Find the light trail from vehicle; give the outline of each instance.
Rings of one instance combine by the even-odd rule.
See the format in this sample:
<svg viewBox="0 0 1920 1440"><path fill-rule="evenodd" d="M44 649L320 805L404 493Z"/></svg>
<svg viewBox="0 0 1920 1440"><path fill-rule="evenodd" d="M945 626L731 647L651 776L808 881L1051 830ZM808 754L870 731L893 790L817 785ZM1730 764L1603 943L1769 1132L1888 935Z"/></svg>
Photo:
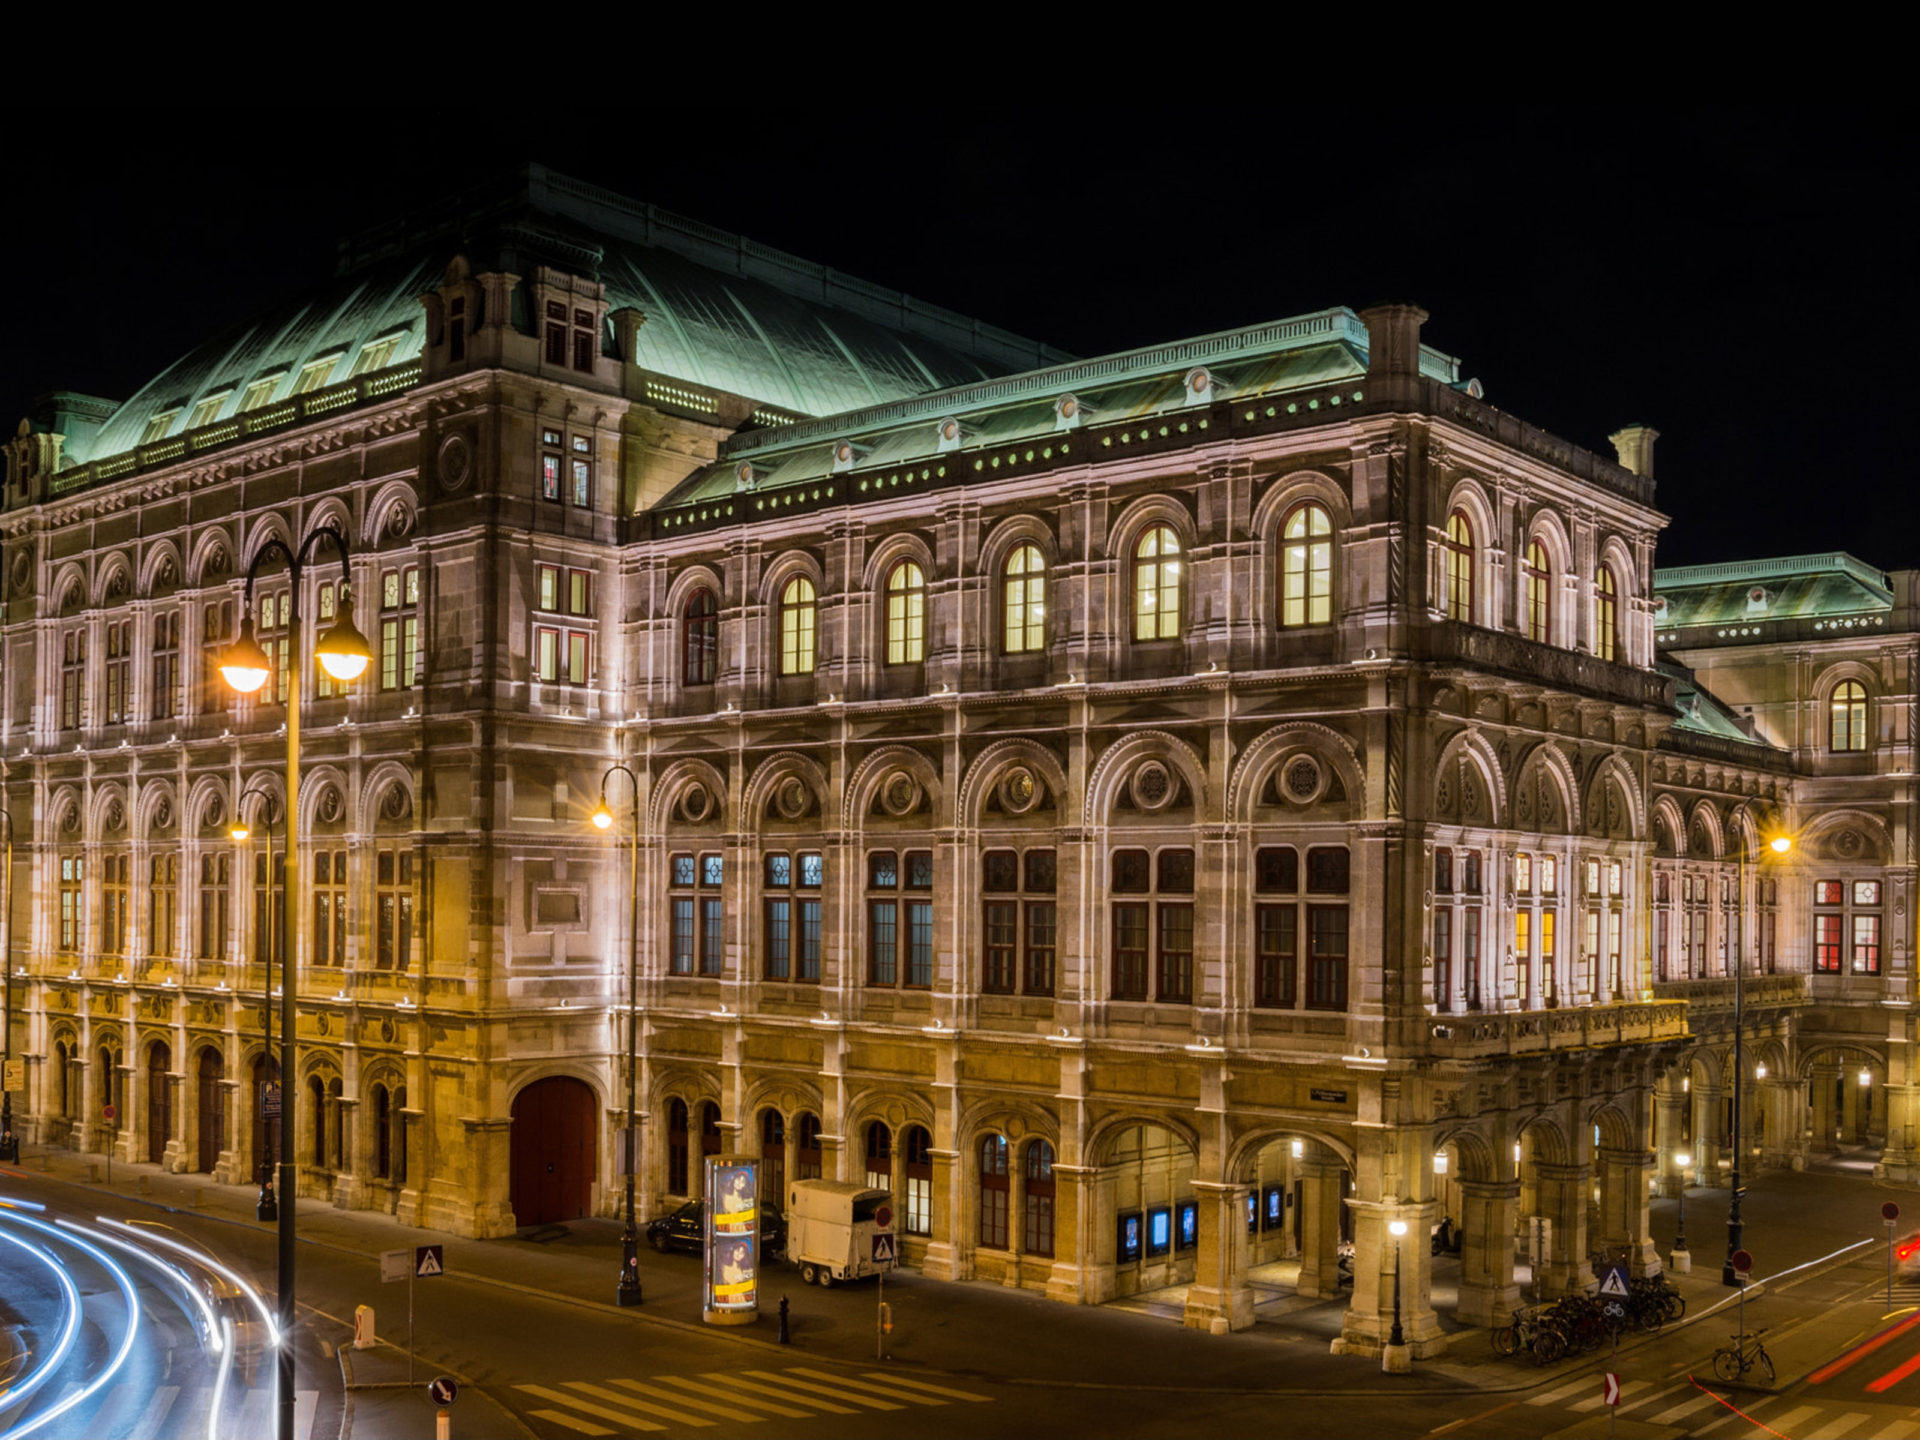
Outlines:
<svg viewBox="0 0 1920 1440"><path fill-rule="evenodd" d="M221 1358L212 1401L207 1417L206 1440L219 1440L219 1421L232 1366L234 1346L231 1320L222 1316L221 1324L224 1331L225 1346L220 1350Z"/></svg>
<svg viewBox="0 0 1920 1440"><path fill-rule="evenodd" d="M269 1347L277 1347L281 1342L280 1332L269 1308L258 1290L235 1271L210 1255L184 1243L156 1233L152 1230L103 1216L96 1216L96 1222L137 1237L144 1241L166 1247L213 1271L229 1281L245 1294L265 1325Z"/></svg>
<svg viewBox="0 0 1920 1440"><path fill-rule="evenodd" d="M204 1329L213 1353L221 1354L223 1343L218 1320L191 1276L178 1266L146 1251L129 1241L94 1230L69 1220L59 1219L54 1222L62 1228L70 1229L123 1251L145 1264L152 1266L181 1287L204 1321ZM192 1311L182 1305L182 1311L192 1318Z"/></svg>
<svg viewBox="0 0 1920 1440"><path fill-rule="evenodd" d="M26 1251L52 1271L62 1291L65 1304L65 1324L47 1359L22 1382L0 1398L9 1410L14 1408L36 1393L59 1368L78 1335L81 1322L81 1302L78 1289L57 1257L40 1246L0 1228L0 1239Z"/></svg>
<svg viewBox="0 0 1920 1440"><path fill-rule="evenodd" d="M111 1381L125 1363L137 1338L142 1311L131 1277L110 1255L92 1244L44 1222L18 1214L6 1216L13 1223L29 1226L86 1253L112 1276L122 1292L127 1311L127 1325L119 1350L108 1364L77 1390L52 1407L0 1434L0 1440L20 1440L90 1398Z"/></svg>

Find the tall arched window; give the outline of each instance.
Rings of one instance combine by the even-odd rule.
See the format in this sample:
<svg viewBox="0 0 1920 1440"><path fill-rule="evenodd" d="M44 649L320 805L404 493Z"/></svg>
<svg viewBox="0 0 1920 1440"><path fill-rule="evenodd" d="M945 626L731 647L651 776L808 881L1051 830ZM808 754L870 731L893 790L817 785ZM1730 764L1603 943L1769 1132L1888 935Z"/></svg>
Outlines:
<svg viewBox="0 0 1920 1440"><path fill-rule="evenodd" d="M1522 565L1525 586L1525 622L1527 638L1540 643L1551 643L1551 576L1549 559L1544 545L1537 538L1528 545Z"/></svg>
<svg viewBox="0 0 1920 1440"><path fill-rule="evenodd" d="M718 641L718 601L712 589L700 588L688 601L685 612L683 638L683 683L687 685L709 685L715 682L717 671Z"/></svg>
<svg viewBox="0 0 1920 1440"><path fill-rule="evenodd" d="M676 1196L689 1194L689 1112L685 1101L675 1097L670 1103L667 1129L668 1141L667 1153L668 1161L667 1192Z"/></svg>
<svg viewBox="0 0 1920 1440"><path fill-rule="evenodd" d="M796 1179L818 1179L822 1176L823 1155L821 1141L821 1123L819 1117L811 1112L802 1112L795 1121L796 1143Z"/></svg>
<svg viewBox="0 0 1920 1440"><path fill-rule="evenodd" d="M1442 606L1447 619L1471 622L1473 617L1475 545L1471 522L1463 511L1455 510L1450 516L1442 549L1443 569L1443 585Z"/></svg>
<svg viewBox="0 0 1920 1440"><path fill-rule="evenodd" d="M924 573L919 565L911 561L903 561L896 564L889 573L886 587L887 621L887 663L891 665L922 663L925 651L925 615L926 589Z"/></svg>
<svg viewBox="0 0 1920 1440"><path fill-rule="evenodd" d="M979 1244L984 1248L1007 1249L1009 1241L1009 1187L1008 1142L1004 1136L993 1134L983 1138L979 1154Z"/></svg>
<svg viewBox="0 0 1920 1440"><path fill-rule="evenodd" d="M1008 654L1035 652L1045 648L1046 573L1044 556L1036 545L1024 544L1016 547L1008 557L1004 571L1003 598L1004 623L1003 650Z"/></svg>
<svg viewBox="0 0 1920 1440"><path fill-rule="evenodd" d="M892 1190L892 1136L888 1126L880 1121L869 1124L866 1136L866 1183L869 1188Z"/></svg>
<svg viewBox="0 0 1920 1440"><path fill-rule="evenodd" d="M1297 506L1284 521L1282 554L1281 625L1288 628L1327 624L1331 618L1331 522L1327 511L1315 502Z"/></svg>
<svg viewBox="0 0 1920 1440"><path fill-rule="evenodd" d="M780 654L780 673L784 675L810 674L815 670L816 657L817 597L813 583L806 576L797 576L787 582L782 592L780 606L781 647Z"/></svg>
<svg viewBox="0 0 1920 1440"><path fill-rule="evenodd" d="M928 1236L932 1235L931 1218L931 1198L933 1167L930 1133L922 1126L911 1126L906 1132L903 1145L906 1188L906 1229L909 1234Z"/></svg>
<svg viewBox="0 0 1920 1440"><path fill-rule="evenodd" d="M1863 752L1867 749L1867 696L1864 686L1859 682L1847 679L1834 688L1831 699L1831 750L1836 753Z"/></svg>
<svg viewBox="0 0 1920 1440"><path fill-rule="evenodd" d="M1177 638L1181 631L1179 538L1168 525L1150 526L1140 537L1133 549L1134 579L1133 593L1134 639L1143 641Z"/></svg>
<svg viewBox="0 0 1920 1440"><path fill-rule="evenodd" d="M327 1114L325 1085L319 1076L310 1077L307 1088L309 1102L311 1126L311 1162L316 1167L325 1167L327 1160Z"/></svg>
<svg viewBox="0 0 1920 1440"><path fill-rule="evenodd" d="M376 1084L372 1087L374 1142L374 1158L373 1171L375 1178L386 1179L390 1177L391 1159L391 1105L389 1093L384 1085Z"/></svg>
<svg viewBox="0 0 1920 1440"><path fill-rule="evenodd" d="M1033 1139L1026 1145L1024 1155L1023 1250L1033 1255L1050 1256L1054 1254L1054 1217L1055 1183L1053 1174L1054 1152L1050 1143L1042 1139Z"/></svg>
<svg viewBox="0 0 1920 1440"><path fill-rule="evenodd" d="M1595 625L1594 650L1599 659L1611 661L1616 659L1620 648L1618 632L1618 587L1611 566L1603 564L1596 570L1595 585Z"/></svg>

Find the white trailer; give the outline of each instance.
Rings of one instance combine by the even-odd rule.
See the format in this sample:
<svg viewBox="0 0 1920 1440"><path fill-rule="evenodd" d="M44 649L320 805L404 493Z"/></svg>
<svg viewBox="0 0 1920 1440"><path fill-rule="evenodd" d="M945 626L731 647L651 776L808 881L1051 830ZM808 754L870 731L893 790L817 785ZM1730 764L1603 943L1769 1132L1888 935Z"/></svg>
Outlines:
<svg viewBox="0 0 1920 1440"><path fill-rule="evenodd" d="M803 1179L790 1184L787 1217L787 1257L797 1264L803 1281L826 1286L891 1270L897 1252L890 1192L845 1182Z"/></svg>

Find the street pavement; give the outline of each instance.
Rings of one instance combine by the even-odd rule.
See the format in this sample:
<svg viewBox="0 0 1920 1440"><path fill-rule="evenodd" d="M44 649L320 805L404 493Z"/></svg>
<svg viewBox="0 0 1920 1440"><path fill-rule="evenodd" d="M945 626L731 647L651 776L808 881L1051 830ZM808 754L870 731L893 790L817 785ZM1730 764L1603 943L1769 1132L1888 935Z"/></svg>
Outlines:
<svg viewBox="0 0 1920 1440"><path fill-rule="evenodd" d="M1801 1422L1861 1414L1854 1436L1896 1435L1904 1389L1870 1396L1843 1388L1887 1373L1868 1359L1814 1387L1804 1378L1880 1328L1886 1296L1868 1294L1886 1259L1879 1204L1892 1197L1920 1223L1920 1193L1875 1184L1868 1173L1763 1173L1747 1194L1745 1245L1757 1258L1746 1323L1765 1327L1780 1373L1772 1391L1737 1390L1713 1379L1710 1354L1735 1328L1733 1293L1720 1284L1718 1257L1725 1247L1726 1191L1690 1191L1685 1219L1695 1261L1685 1324L1625 1341L1618 1355L1542 1368L1495 1356L1483 1331L1458 1330L1446 1352L1403 1377L1382 1376L1377 1360L1327 1354L1339 1305L1293 1307L1238 1335L1213 1337L1118 1307L1064 1307L998 1284L937 1282L903 1271L885 1286L895 1329L879 1333L876 1287L807 1288L784 1266L765 1281L761 1324L733 1331L699 1323L699 1260L679 1255L643 1258L644 1306L613 1307L619 1224L595 1219L484 1243L398 1225L390 1217L301 1202L302 1387L318 1384L314 1440L408 1440L433 1433L425 1381L443 1373L461 1382L452 1431L464 1440L659 1433L973 1436L1122 1428L1138 1434L1212 1434L1239 1424L1270 1426L1278 1402L1305 1435L1570 1435L1598 1420L1601 1372L1610 1366L1625 1379L1618 1434L1747 1433L1727 1405L1797 1417L1787 1440L1826 1439ZM233 1256L270 1289L273 1273L271 1228L253 1220L253 1190L116 1164L113 1188L90 1182L84 1157L30 1152L23 1167L0 1174L34 1198L83 1214L174 1208L174 1223ZM379 1283L381 1251L442 1243L448 1275L414 1282L416 1357L407 1381L405 1285ZM354 1307L375 1305L380 1345L349 1349ZM1671 1247L1674 1206L1656 1203L1653 1232L1663 1254ZM776 1343L774 1309L783 1294L792 1302L792 1345ZM1920 1348L1919 1327L1882 1347L1893 1365Z"/></svg>

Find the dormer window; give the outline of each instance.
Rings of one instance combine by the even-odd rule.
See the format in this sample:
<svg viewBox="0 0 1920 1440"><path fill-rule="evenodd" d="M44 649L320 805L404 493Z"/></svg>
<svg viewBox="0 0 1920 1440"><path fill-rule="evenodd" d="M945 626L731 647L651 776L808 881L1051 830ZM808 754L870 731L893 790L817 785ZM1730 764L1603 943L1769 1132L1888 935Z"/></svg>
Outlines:
<svg viewBox="0 0 1920 1440"><path fill-rule="evenodd" d="M166 437L180 413L179 408L171 408L155 414L148 420L139 443L141 446L152 444Z"/></svg>
<svg viewBox="0 0 1920 1440"><path fill-rule="evenodd" d="M270 403L285 373L282 369L248 383L236 413L247 413L258 409Z"/></svg>
<svg viewBox="0 0 1920 1440"><path fill-rule="evenodd" d="M217 419L226 401L232 393L228 388L206 396L197 402L189 417L186 428L191 431L212 423Z"/></svg>
<svg viewBox="0 0 1920 1440"><path fill-rule="evenodd" d="M302 395L314 392L324 387L329 383L341 357L341 351L310 361L300 369L292 394Z"/></svg>
<svg viewBox="0 0 1920 1440"><path fill-rule="evenodd" d="M351 377L382 370L390 365L401 340L405 334L405 329L370 340L362 346L351 370Z"/></svg>

